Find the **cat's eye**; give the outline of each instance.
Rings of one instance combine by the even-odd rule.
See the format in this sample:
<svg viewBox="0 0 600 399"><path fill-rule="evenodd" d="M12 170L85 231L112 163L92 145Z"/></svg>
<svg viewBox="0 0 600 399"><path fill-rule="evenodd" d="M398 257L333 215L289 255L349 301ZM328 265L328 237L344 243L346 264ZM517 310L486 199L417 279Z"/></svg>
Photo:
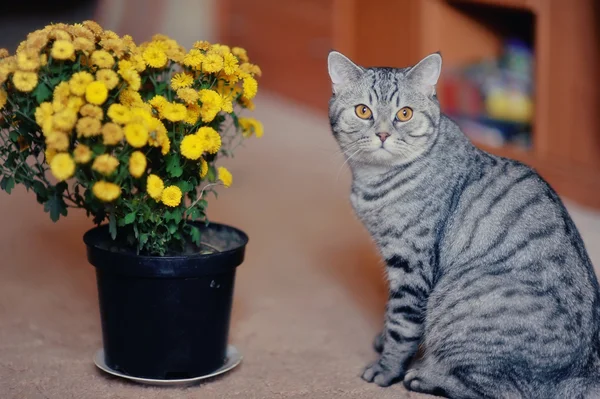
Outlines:
<svg viewBox="0 0 600 399"><path fill-rule="evenodd" d="M404 122L405 122L411 119L413 115L413 110L408 107L404 107L398 111L396 115L396 117L399 121Z"/></svg>
<svg viewBox="0 0 600 399"><path fill-rule="evenodd" d="M372 112L369 107L363 104L360 104L355 107L355 112L358 117L366 120L371 118L372 116Z"/></svg>

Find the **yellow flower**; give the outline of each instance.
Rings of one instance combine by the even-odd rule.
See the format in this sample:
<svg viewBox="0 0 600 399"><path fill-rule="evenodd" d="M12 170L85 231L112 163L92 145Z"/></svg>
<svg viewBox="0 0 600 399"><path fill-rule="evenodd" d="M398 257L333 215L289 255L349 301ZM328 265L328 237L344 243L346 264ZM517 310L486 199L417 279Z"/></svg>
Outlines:
<svg viewBox="0 0 600 399"><path fill-rule="evenodd" d="M171 80L171 86L173 90L177 90L183 88L187 88L193 85L194 79L192 76L186 73L178 73L174 75L173 76Z"/></svg>
<svg viewBox="0 0 600 399"><path fill-rule="evenodd" d="M77 121L77 112L69 108L66 108L54 114L52 121L54 126L58 129L62 131L68 132L72 130L75 125Z"/></svg>
<svg viewBox="0 0 600 399"><path fill-rule="evenodd" d="M152 198L157 201L161 199L164 188L164 183L161 178L154 174L148 175L147 181L146 190L150 196Z"/></svg>
<svg viewBox="0 0 600 399"><path fill-rule="evenodd" d="M123 78L128 84L130 89L136 91L140 89L141 85L141 78L138 72L134 69L129 69L122 72L121 75Z"/></svg>
<svg viewBox="0 0 600 399"><path fill-rule="evenodd" d="M246 50L242 48L238 47L233 47L231 51L241 62L248 62L249 60Z"/></svg>
<svg viewBox="0 0 600 399"><path fill-rule="evenodd" d="M130 106L143 103L143 99L141 97L140 93L129 88L127 89L122 91L119 96L119 100L123 105Z"/></svg>
<svg viewBox="0 0 600 399"><path fill-rule="evenodd" d="M131 113L129 109L123 105L114 103L109 106L107 113L108 117L115 123L124 124L128 123L131 119Z"/></svg>
<svg viewBox="0 0 600 399"><path fill-rule="evenodd" d="M214 53L208 53L205 57L202 63L202 68L204 72L213 73L220 72L223 68L223 58L220 54Z"/></svg>
<svg viewBox="0 0 600 399"><path fill-rule="evenodd" d="M213 44L211 47L211 52L219 54L223 56L231 52L229 46L221 44Z"/></svg>
<svg viewBox="0 0 600 399"><path fill-rule="evenodd" d="M104 175L108 176L115 172L116 168L118 167L119 163L118 159L111 155L107 154L103 154L96 157L92 165L92 169Z"/></svg>
<svg viewBox="0 0 600 399"><path fill-rule="evenodd" d="M40 56L39 52L33 49L26 49L17 53L17 64L19 69L25 71L34 71L38 69L40 65Z"/></svg>
<svg viewBox="0 0 600 399"><path fill-rule="evenodd" d="M65 60L71 58L74 54L74 45L70 41L64 40L56 40L53 45L51 55L54 59L61 60Z"/></svg>
<svg viewBox="0 0 600 399"><path fill-rule="evenodd" d="M208 50L210 47L210 43L206 41L197 41L193 44L193 48L200 50Z"/></svg>
<svg viewBox="0 0 600 399"><path fill-rule="evenodd" d="M253 101L244 97L241 97L239 100L240 104L245 108L250 110L254 110L255 108Z"/></svg>
<svg viewBox="0 0 600 399"><path fill-rule="evenodd" d="M98 135L101 133L101 124L100 120L95 118L89 117L81 117L77 122L76 126L76 130L78 134L77 137L90 137Z"/></svg>
<svg viewBox="0 0 600 399"><path fill-rule="evenodd" d="M108 52L104 50L95 50L91 56L91 60L92 64L97 66L100 68L112 68L115 61L112 55Z"/></svg>
<svg viewBox="0 0 600 399"><path fill-rule="evenodd" d="M258 88L258 82L253 77L249 76L244 78L243 85L243 95L248 99L250 99L254 98L257 92Z"/></svg>
<svg viewBox="0 0 600 399"><path fill-rule="evenodd" d="M60 29L65 27L64 23L59 25L61 26L58 25L51 30L49 34L49 38L54 39L58 41L65 41L69 43L70 43L72 38L70 34L69 35L66 31L62 29Z"/></svg>
<svg viewBox="0 0 600 399"><path fill-rule="evenodd" d="M176 122L184 120L187 116L187 108L183 104L173 103L168 103L164 105L162 112L164 118L172 122Z"/></svg>
<svg viewBox="0 0 600 399"><path fill-rule="evenodd" d="M164 97L160 95L155 95L149 102L150 105L160 112L163 108L168 102L165 97Z"/></svg>
<svg viewBox="0 0 600 399"><path fill-rule="evenodd" d="M2 110L6 104L7 102L7 93L4 89L0 88L0 110ZM37 109L36 111L36 122L37 120Z"/></svg>
<svg viewBox="0 0 600 399"><path fill-rule="evenodd" d="M199 93L195 90L191 88L182 88L177 90L177 96L182 100L188 104L196 104L199 98Z"/></svg>
<svg viewBox="0 0 600 399"><path fill-rule="evenodd" d="M208 169L209 169L207 161L203 158L201 158L200 161L200 178L204 178L208 173Z"/></svg>
<svg viewBox="0 0 600 399"><path fill-rule="evenodd" d="M165 188L162 193L161 199L162 203L170 207L174 207L178 206L181 202L182 196L182 192L180 188L176 186L172 185Z"/></svg>
<svg viewBox="0 0 600 399"><path fill-rule="evenodd" d="M200 116L200 112L201 108L196 104L192 104L187 106L187 114L186 118L184 122L191 125L195 125L197 122Z"/></svg>
<svg viewBox="0 0 600 399"><path fill-rule="evenodd" d="M70 90L70 86L68 82L63 81L54 88L53 95L53 103L52 101L53 110L56 112L60 111L67 107L69 99L71 94Z"/></svg>
<svg viewBox="0 0 600 399"><path fill-rule="evenodd" d="M34 72L16 71L13 76L13 82L16 89L22 92L30 92L37 86L38 80L38 75Z"/></svg>
<svg viewBox="0 0 600 399"><path fill-rule="evenodd" d="M221 102L222 102L221 106L221 110L222 110L227 113L233 113L233 103L231 98L227 96L222 96L222 98Z"/></svg>
<svg viewBox="0 0 600 399"><path fill-rule="evenodd" d="M104 181L97 181L92 187L92 191L95 196L100 200L104 202L111 202L115 200L120 196L121 192L121 188L117 185L113 183Z"/></svg>
<svg viewBox="0 0 600 399"><path fill-rule="evenodd" d="M113 70L109 69L101 69L96 72L96 79L99 81L104 83L108 90L111 90L117 86L119 82L118 76Z"/></svg>
<svg viewBox="0 0 600 399"><path fill-rule="evenodd" d="M98 36L103 32L103 28L96 22L91 20L87 20L82 23L82 24L85 28L89 29L94 35Z"/></svg>
<svg viewBox="0 0 600 399"><path fill-rule="evenodd" d="M232 75L237 71L238 67L238 60L232 53L228 53L224 55L223 60L223 71L228 75Z"/></svg>
<svg viewBox="0 0 600 399"><path fill-rule="evenodd" d="M165 132L164 137L161 142L161 153L162 155L166 155L170 152L171 144L171 143L168 137Z"/></svg>
<svg viewBox="0 0 600 399"><path fill-rule="evenodd" d="M185 158L193 160L197 160L202 154L206 149L205 141L202 136L192 134L185 136L181 143L181 153Z"/></svg>
<svg viewBox="0 0 600 399"><path fill-rule="evenodd" d="M99 120L103 119L103 109L98 106L90 104L84 104L79 110L79 112L82 116L94 118Z"/></svg>
<svg viewBox="0 0 600 399"><path fill-rule="evenodd" d="M161 49L154 45L150 45L144 50L142 54L143 58L148 66L155 68L162 68L168 63L168 58L165 52Z"/></svg>
<svg viewBox="0 0 600 399"><path fill-rule="evenodd" d="M68 108L76 112L78 112L83 105L85 104L84 100L80 97L70 97L68 100L67 104L67 108Z"/></svg>
<svg viewBox="0 0 600 399"><path fill-rule="evenodd" d="M118 70L119 74L121 74L128 70L133 69L135 69L133 64L132 61L128 60L119 60L118 65Z"/></svg>
<svg viewBox="0 0 600 399"><path fill-rule="evenodd" d="M129 172L133 177L138 178L142 176L146 169L147 164L147 160L145 156L142 152L138 151L134 151L131 155L129 159Z"/></svg>
<svg viewBox="0 0 600 399"><path fill-rule="evenodd" d="M204 54L202 54L199 50L195 49L191 49L184 57L183 59L183 63L184 65L195 69L199 69L200 65L201 65L205 58Z"/></svg>
<svg viewBox="0 0 600 399"><path fill-rule="evenodd" d="M230 172L224 167L219 167L218 170L218 179L222 181L223 185L226 187L230 187L232 183L232 176Z"/></svg>
<svg viewBox="0 0 600 399"><path fill-rule="evenodd" d="M115 145L119 143L123 138L124 134L122 128L118 125L114 123L106 123L102 128L103 143L106 145Z"/></svg>
<svg viewBox="0 0 600 399"><path fill-rule="evenodd" d="M9 56L9 51L5 48L0 48L0 59L5 58Z"/></svg>
<svg viewBox="0 0 600 399"><path fill-rule="evenodd" d="M51 148L47 148L44 153L46 161L47 164L51 164L53 159L57 155L57 151L56 150Z"/></svg>
<svg viewBox="0 0 600 399"><path fill-rule="evenodd" d="M65 133L58 131L54 131L47 135L45 139L46 145L49 148L55 149L57 151L68 151L70 143L69 137Z"/></svg>
<svg viewBox="0 0 600 399"><path fill-rule="evenodd" d="M249 63L244 63L240 65L238 73L242 78L246 76L247 75L254 75L261 76L262 72L260 68L256 65Z"/></svg>
<svg viewBox="0 0 600 399"><path fill-rule="evenodd" d="M132 63L133 68L140 73L146 70L146 64L142 55L136 53L131 57Z"/></svg>
<svg viewBox="0 0 600 399"><path fill-rule="evenodd" d="M78 51L82 51L86 53L88 53L94 50L95 48L95 43L91 40L87 38L83 37L77 37L73 42L74 49Z"/></svg>
<svg viewBox="0 0 600 399"><path fill-rule="evenodd" d="M63 181L68 179L73 176L76 167L75 163L71 157L68 153L60 153L50 157L46 156L50 162L50 166L51 172L55 178L59 181Z"/></svg>
<svg viewBox="0 0 600 399"><path fill-rule="evenodd" d="M130 145L135 148L139 148L145 146L148 141L149 133L143 124L137 123L130 123L125 126L124 130L125 134L125 138Z"/></svg>
<svg viewBox="0 0 600 399"><path fill-rule="evenodd" d="M218 132L214 129L206 126L199 128L195 135L201 138L204 142L205 150L212 154L217 153L221 147L221 138Z"/></svg>
<svg viewBox="0 0 600 399"><path fill-rule="evenodd" d="M222 103L222 98L216 91L210 90L200 90L200 100L202 103L202 105L200 113L203 121L208 123L212 121L216 116L221 109Z"/></svg>
<svg viewBox="0 0 600 399"><path fill-rule="evenodd" d="M78 96L82 96L86 93L86 89L88 85L94 81L94 76L87 72L78 72L73 74L69 82L69 86L71 93Z"/></svg>
<svg viewBox="0 0 600 399"><path fill-rule="evenodd" d="M91 160L92 156L92 152L89 147L83 144L78 144L74 151L74 158L75 162L82 164L86 164L87 163Z"/></svg>
<svg viewBox="0 0 600 399"><path fill-rule="evenodd" d="M52 116L54 111L53 110L52 105L48 102L43 102L40 106L36 108L35 114L35 118L36 122L39 126L42 126L46 120L51 119Z"/></svg>
<svg viewBox="0 0 600 399"><path fill-rule="evenodd" d="M97 105L101 105L106 101L108 94L108 90L106 86L102 81L96 81L91 83L87 86L85 94L86 100L90 103Z"/></svg>
<svg viewBox="0 0 600 399"><path fill-rule="evenodd" d="M263 136L264 131L263 126L261 122L253 118L239 118L239 124L242 130L242 135L247 138L254 134L259 138Z"/></svg>
<svg viewBox="0 0 600 399"><path fill-rule="evenodd" d="M108 38L110 39L105 39L100 42L99 44L106 50L112 51L117 57L122 57L125 52L126 48L125 45L121 39L115 38Z"/></svg>

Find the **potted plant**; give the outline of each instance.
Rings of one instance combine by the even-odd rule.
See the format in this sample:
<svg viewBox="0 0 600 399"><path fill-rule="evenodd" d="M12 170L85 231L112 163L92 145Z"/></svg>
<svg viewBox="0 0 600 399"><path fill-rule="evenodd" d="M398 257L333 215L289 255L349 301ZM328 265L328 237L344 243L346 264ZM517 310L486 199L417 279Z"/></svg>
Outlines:
<svg viewBox="0 0 600 399"><path fill-rule="evenodd" d="M256 93L260 67L251 64L244 49L199 41L188 52L168 36L157 35L150 41L137 46L129 35L121 37L90 20L77 25L54 24L29 34L13 55L0 49L0 187L9 193L17 183L34 192L53 222L66 215L69 208L83 208L97 226L84 235L89 261L96 269L106 366L125 375L162 380L198 377L222 367L226 354L235 271L242 262L248 237L241 231L226 225L209 223L206 214L208 196L219 185L230 187L233 177L223 166L215 167L221 156L229 156L249 136L261 137L263 126L255 119L238 117L240 109L254 109L252 100Z"/></svg>

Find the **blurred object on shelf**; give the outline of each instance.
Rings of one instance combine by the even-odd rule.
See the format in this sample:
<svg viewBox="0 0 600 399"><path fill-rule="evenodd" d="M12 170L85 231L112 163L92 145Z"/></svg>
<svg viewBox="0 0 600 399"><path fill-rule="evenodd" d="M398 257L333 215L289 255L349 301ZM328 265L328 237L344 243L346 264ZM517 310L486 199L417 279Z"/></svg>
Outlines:
<svg viewBox="0 0 600 399"><path fill-rule="evenodd" d="M494 147L500 147L509 143L516 143L529 148L534 107L533 102L534 85L533 72L533 53L530 47L523 42L515 39L510 39L505 42L503 54L498 59L487 59L480 62L448 70L440 84L440 97L444 111L455 119L469 137L478 142Z"/></svg>

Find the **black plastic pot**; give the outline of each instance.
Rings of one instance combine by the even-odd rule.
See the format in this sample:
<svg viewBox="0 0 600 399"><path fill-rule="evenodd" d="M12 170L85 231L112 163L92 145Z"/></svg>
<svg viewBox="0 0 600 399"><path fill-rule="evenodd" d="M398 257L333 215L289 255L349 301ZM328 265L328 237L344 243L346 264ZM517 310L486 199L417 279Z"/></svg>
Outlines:
<svg viewBox="0 0 600 399"><path fill-rule="evenodd" d="M106 364L111 368L131 376L156 379L180 379L197 377L214 371L224 365L227 347L236 267L242 263L248 238L245 233L229 226L211 223L208 227L203 224L196 224L202 231L202 241L220 252L204 255L153 257L109 250L111 243L107 226L96 227L87 232L84 236L89 261L96 269L105 358Z"/></svg>

